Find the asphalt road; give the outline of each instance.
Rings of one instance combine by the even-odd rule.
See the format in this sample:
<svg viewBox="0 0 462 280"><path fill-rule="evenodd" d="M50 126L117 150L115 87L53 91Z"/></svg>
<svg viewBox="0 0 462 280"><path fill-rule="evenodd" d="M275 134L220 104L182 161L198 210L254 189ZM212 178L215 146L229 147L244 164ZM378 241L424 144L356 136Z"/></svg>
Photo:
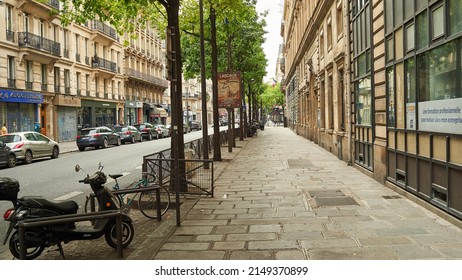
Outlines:
<svg viewBox="0 0 462 280"><path fill-rule="evenodd" d="M100 162L104 167L103 171L107 174L115 174L120 173L126 175L118 180L122 187L141 178L141 169L143 156L170 148L171 138L166 138L157 140L147 141L139 143L122 145L118 147L112 146L106 149L88 149L82 153L78 151L69 153L61 154L59 158L38 160L30 164L19 164L13 168L0 168L0 177L9 177L17 179L20 183L20 191L19 196L42 196L49 199L70 199L74 200L82 207L85 201L85 196L91 191L90 186L77 182L87 176L83 171L75 173L75 165L78 164L87 172L91 174L96 171ZM0 224L0 254L8 249L8 244L3 245L3 241L8 225L1 217ZM195 131L184 135L185 143L202 137L202 131ZM3 215L7 209L12 207L11 203L7 201L0 201L0 213ZM115 183L109 178L107 186L112 187ZM214 132L210 128L209 133Z"/></svg>

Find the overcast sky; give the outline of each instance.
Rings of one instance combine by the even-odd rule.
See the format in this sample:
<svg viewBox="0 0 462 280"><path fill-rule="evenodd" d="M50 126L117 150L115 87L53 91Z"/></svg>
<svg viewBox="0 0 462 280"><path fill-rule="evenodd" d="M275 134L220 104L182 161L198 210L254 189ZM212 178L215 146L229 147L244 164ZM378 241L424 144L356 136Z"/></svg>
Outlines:
<svg viewBox="0 0 462 280"><path fill-rule="evenodd" d="M264 50L268 63L266 70L267 70L267 76L263 79L266 81L272 81L271 78L275 77L276 62L278 54L279 46L282 42L282 38L280 35L280 29L282 20L283 0L258 0L256 8L258 12L262 12L268 10L269 12L266 18L266 24L267 22L266 31L268 32L266 35L266 41L264 45Z"/></svg>

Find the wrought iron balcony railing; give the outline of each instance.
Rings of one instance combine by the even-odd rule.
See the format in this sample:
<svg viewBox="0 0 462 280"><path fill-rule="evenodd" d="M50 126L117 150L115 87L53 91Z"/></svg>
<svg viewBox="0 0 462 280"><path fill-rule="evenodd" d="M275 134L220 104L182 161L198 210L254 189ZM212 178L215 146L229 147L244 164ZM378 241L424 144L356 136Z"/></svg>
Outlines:
<svg viewBox="0 0 462 280"><path fill-rule="evenodd" d="M61 54L60 43L50 40L38 35L28 32L18 32L18 43L19 47L27 47L35 49L49 53L56 56L60 56Z"/></svg>
<svg viewBox="0 0 462 280"><path fill-rule="evenodd" d="M41 89L42 91L47 92L48 90L48 84L44 83L41 84Z"/></svg>
<svg viewBox="0 0 462 280"><path fill-rule="evenodd" d="M109 61L105 59L94 56L92 59L92 67L94 68L98 68L108 70L115 73L117 72L117 64L114 62Z"/></svg>
<svg viewBox="0 0 462 280"><path fill-rule="evenodd" d="M168 87L168 83L167 81L151 75L144 73L141 72L130 68L126 68L125 70L125 74L130 77L132 77L148 82L161 86L166 87Z"/></svg>
<svg viewBox="0 0 462 280"><path fill-rule="evenodd" d="M57 10L59 10L60 6L59 5L59 0L49 0L47 4Z"/></svg>
<svg viewBox="0 0 462 280"><path fill-rule="evenodd" d="M79 53L76 53L76 60L77 62L81 62L80 55Z"/></svg>
<svg viewBox="0 0 462 280"><path fill-rule="evenodd" d="M94 31L95 30L99 31L116 40L118 39L117 36L116 30L113 28L99 21L95 20L94 19L91 23L91 27Z"/></svg>
<svg viewBox="0 0 462 280"><path fill-rule="evenodd" d="M8 78L7 81L7 86L10 88L16 88L16 79L12 79Z"/></svg>
<svg viewBox="0 0 462 280"><path fill-rule="evenodd" d="M26 87L26 90L32 90L33 88L33 82L26 81L25 83Z"/></svg>

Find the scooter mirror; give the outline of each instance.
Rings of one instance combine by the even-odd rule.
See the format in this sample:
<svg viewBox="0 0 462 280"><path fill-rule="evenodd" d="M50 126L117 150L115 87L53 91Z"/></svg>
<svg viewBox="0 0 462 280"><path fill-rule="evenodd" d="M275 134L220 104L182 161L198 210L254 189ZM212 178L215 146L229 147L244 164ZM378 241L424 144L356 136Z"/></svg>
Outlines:
<svg viewBox="0 0 462 280"><path fill-rule="evenodd" d="M76 165L75 168L75 172L79 172L81 169L82 168L78 165Z"/></svg>

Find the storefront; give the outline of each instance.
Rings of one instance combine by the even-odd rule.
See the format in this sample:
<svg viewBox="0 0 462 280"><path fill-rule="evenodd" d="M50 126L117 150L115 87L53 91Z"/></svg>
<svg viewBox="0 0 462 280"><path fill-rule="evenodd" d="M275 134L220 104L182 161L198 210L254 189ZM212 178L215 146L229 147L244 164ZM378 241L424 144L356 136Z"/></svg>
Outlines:
<svg viewBox="0 0 462 280"><path fill-rule="evenodd" d="M0 120L2 126L5 122L9 132L28 131L34 131L34 125L38 120L38 104L43 104L43 95L39 93L26 92L10 90L0 89Z"/></svg>
<svg viewBox="0 0 462 280"><path fill-rule="evenodd" d="M152 110L151 111L151 119L152 119L154 124L166 124L167 122L168 113L167 112L164 108L160 107L156 107Z"/></svg>
<svg viewBox="0 0 462 280"><path fill-rule="evenodd" d="M104 126L112 127L117 124L117 103L113 102L103 102L88 100L81 100L81 106L78 110L77 117L77 124L78 130L85 127Z"/></svg>
<svg viewBox="0 0 462 280"><path fill-rule="evenodd" d="M142 102L132 101L126 101L125 104L125 113L124 124L128 125L132 125L140 122L140 114L139 114L143 107L143 103Z"/></svg>
<svg viewBox="0 0 462 280"><path fill-rule="evenodd" d="M78 128L77 120L78 110L81 106L81 100L75 97L60 95L56 95L53 102L54 105L57 106L57 119L56 134L59 142L74 141L77 135L77 126Z"/></svg>

